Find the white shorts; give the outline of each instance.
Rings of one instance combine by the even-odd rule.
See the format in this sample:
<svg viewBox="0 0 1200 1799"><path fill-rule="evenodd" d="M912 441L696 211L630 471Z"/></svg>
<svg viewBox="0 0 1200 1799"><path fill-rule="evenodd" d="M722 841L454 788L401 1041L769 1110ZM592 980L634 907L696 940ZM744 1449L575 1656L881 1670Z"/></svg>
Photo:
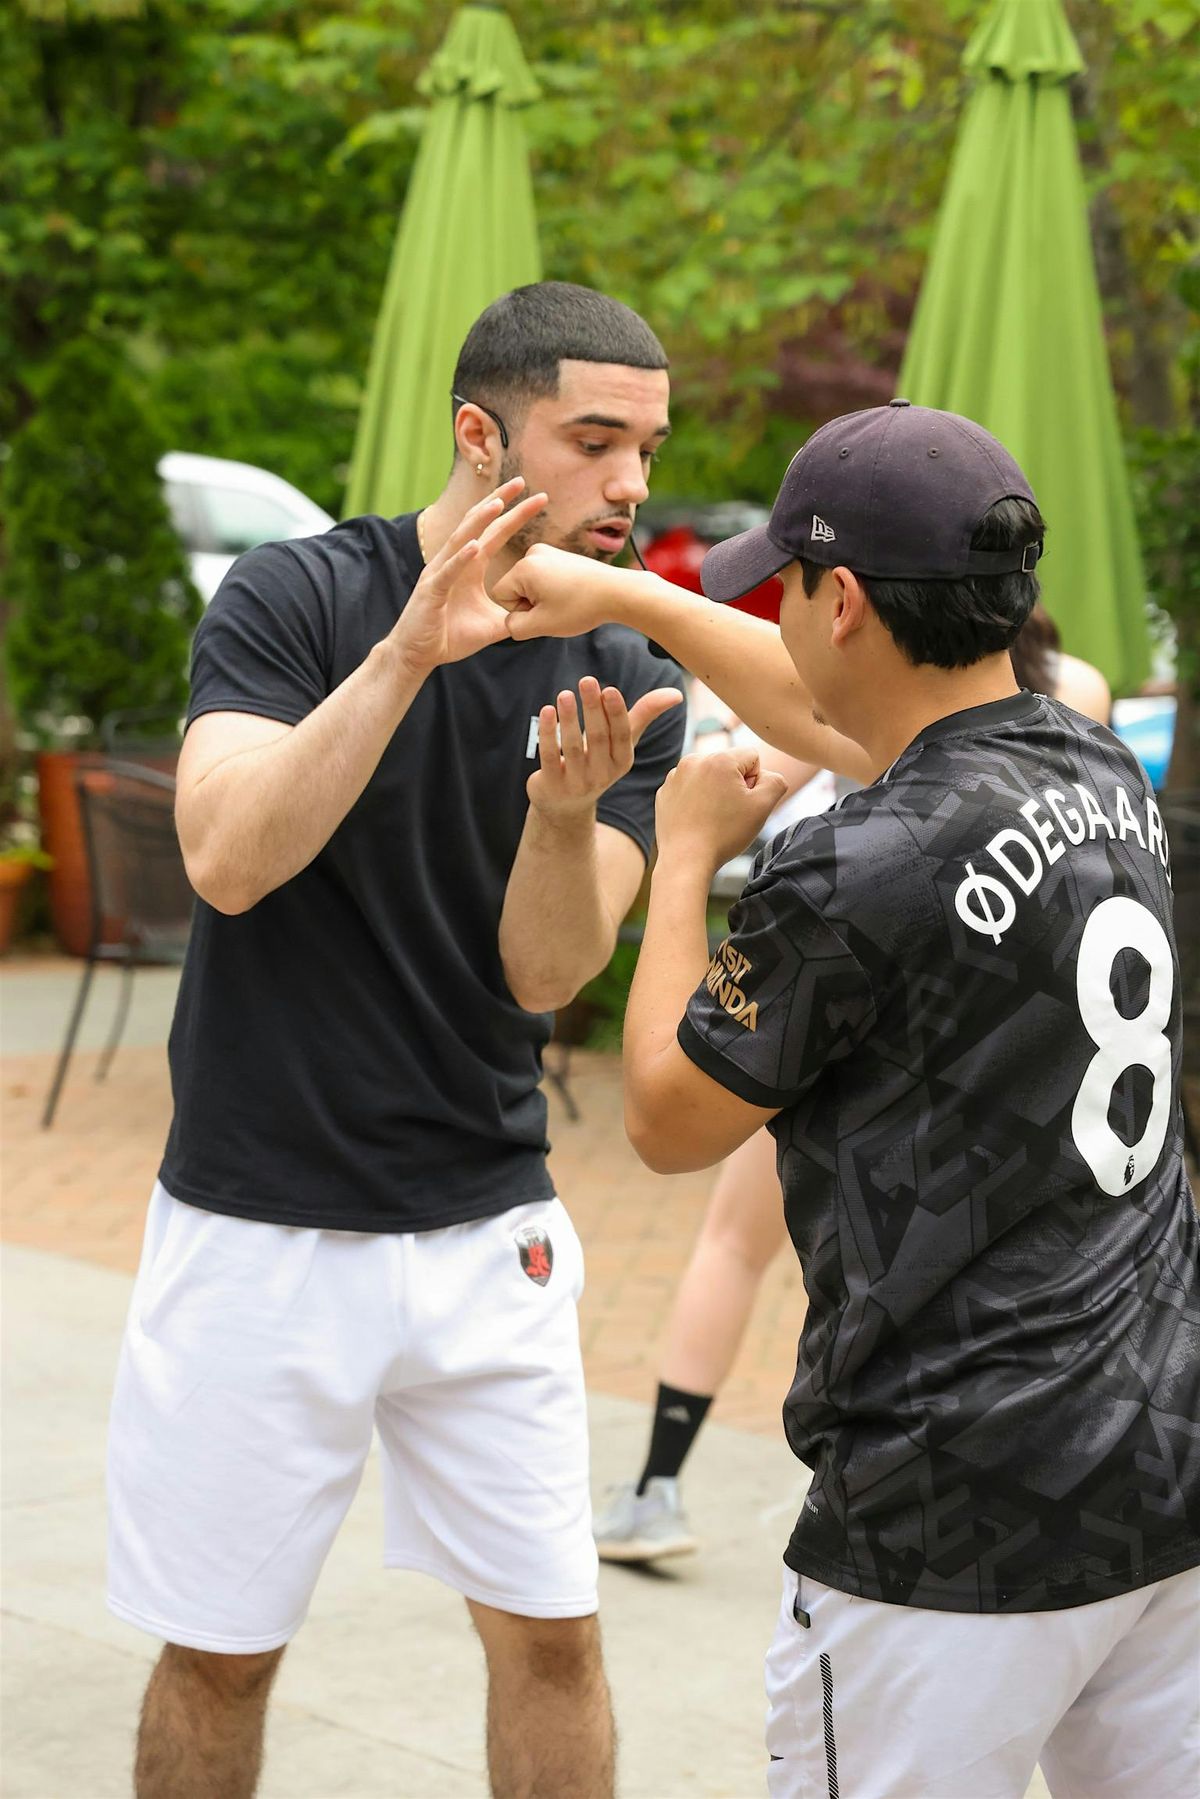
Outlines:
<svg viewBox="0 0 1200 1799"><path fill-rule="evenodd" d="M769 1793L780 1799L895 1799L1022 1799L1039 1762L1054 1799L1195 1799L1200 1782L1200 1568L1119 1597L1064 1610L1005 1614L963 1614L884 1604L839 1592L785 1568L782 1607L767 1664ZM798 1589L808 1628L794 1616Z"/></svg>
<svg viewBox="0 0 1200 1799"><path fill-rule="evenodd" d="M153 1197L117 1375L109 1440L109 1604L117 1616L174 1644L226 1653L256 1653L285 1645L303 1620L323 1562L358 1486L376 1428L383 1454L386 1566L423 1570L475 1601L519 1615L574 1618L597 1609L597 1557L591 1533L586 1412L576 1309L584 1275L580 1240L559 1200L530 1203L494 1217L420 1233L375 1235L280 1226L220 1215L177 1202L159 1185Z"/></svg>

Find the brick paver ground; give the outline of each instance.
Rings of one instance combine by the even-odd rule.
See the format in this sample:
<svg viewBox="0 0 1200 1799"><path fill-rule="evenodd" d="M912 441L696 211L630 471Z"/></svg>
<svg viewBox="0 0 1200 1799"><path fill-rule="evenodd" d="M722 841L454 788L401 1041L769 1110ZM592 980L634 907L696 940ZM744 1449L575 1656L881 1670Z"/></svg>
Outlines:
<svg viewBox="0 0 1200 1799"><path fill-rule="evenodd" d="M122 1047L105 1084L95 1084L96 1053L81 1053L74 1058L54 1128L42 1133L39 1119L54 1060L50 1053L0 1057L0 1128L3 1192L0 1232L5 1239L131 1272L136 1268L144 1214L171 1109L164 1049ZM643 1168L626 1141L621 1123L619 1062L616 1056L574 1051L570 1083L582 1117L572 1124L551 1089L552 1172L587 1247L588 1280L580 1314L588 1381L597 1391L648 1402L653 1396L658 1353L675 1287L701 1218L712 1174L659 1178ZM781 1401L790 1379L804 1296L798 1268L787 1251L778 1257L766 1280L733 1376L713 1409L713 1416L741 1428L777 1434Z"/></svg>

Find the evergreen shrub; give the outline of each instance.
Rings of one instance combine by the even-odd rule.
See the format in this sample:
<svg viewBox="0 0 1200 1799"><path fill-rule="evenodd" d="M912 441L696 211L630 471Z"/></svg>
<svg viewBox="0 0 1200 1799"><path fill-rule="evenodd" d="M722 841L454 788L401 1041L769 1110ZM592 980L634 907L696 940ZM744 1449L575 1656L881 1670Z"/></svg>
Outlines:
<svg viewBox="0 0 1200 1799"><path fill-rule="evenodd" d="M114 710L185 708L190 637L203 605L188 575L186 557L169 517L156 465L163 448L148 421L117 345L82 338L69 344L52 363L35 414L16 439L4 479L10 556L6 585L15 612L6 646L14 701L23 726L41 741L96 742L101 719Z"/></svg>

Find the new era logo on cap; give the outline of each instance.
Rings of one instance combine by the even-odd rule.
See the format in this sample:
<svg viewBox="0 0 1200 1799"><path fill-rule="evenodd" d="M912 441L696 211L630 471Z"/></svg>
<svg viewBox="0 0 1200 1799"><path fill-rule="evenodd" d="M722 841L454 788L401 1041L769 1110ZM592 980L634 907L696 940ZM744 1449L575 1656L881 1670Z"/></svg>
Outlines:
<svg viewBox="0 0 1200 1799"><path fill-rule="evenodd" d="M811 537L813 541L826 542L832 542L836 540L836 535L832 528L820 517L814 513L812 520Z"/></svg>

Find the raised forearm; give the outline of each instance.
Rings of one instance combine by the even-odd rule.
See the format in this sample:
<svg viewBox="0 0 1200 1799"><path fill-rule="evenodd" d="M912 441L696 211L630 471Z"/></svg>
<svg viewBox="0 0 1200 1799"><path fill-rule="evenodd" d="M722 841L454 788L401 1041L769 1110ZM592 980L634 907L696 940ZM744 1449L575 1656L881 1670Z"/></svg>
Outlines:
<svg viewBox="0 0 1200 1799"><path fill-rule="evenodd" d="M420 686L422 678L407 666L387 639L300 724L265 743L236 750L189 778L187 745L181 763L177 825L188 873L197 892L220 911L243 912L305 868L321 851L361 795Z"/></svg>
<svg viewBox="0 0 1200 1799"><path fill-rule="evenodd" d="M706 917L712 870L700 854L664 854L654 869L644 936L626 1012L623 1037L623 1057L626 1130L641 1154L650 1120L656 1120L661 1109L663 1069L675 1044L677 1028L690 998L703 977L709 961Z"/></svg>
<svg viewBox="0 0 1200 1799"><path fill-rule="evenodd" d="M612 953L619 921L613 918L601 888L594 807L559 818L530 806L506 891L499 936L501 958L510 991L523 1008L532 1012L554 1011L574 998L580 987L605 967Z"/></svg>
<svg viewBox="0 0 1200 1799"><path fill-rule="evenodd" d="M774 625L689 593L653 574L630 573L618 583L612 583L612 621L629 625L663 646L672 657L720 697L755 734L795 758L864 781L876 774L861 746L813 718L811 697Z"/></svg>

